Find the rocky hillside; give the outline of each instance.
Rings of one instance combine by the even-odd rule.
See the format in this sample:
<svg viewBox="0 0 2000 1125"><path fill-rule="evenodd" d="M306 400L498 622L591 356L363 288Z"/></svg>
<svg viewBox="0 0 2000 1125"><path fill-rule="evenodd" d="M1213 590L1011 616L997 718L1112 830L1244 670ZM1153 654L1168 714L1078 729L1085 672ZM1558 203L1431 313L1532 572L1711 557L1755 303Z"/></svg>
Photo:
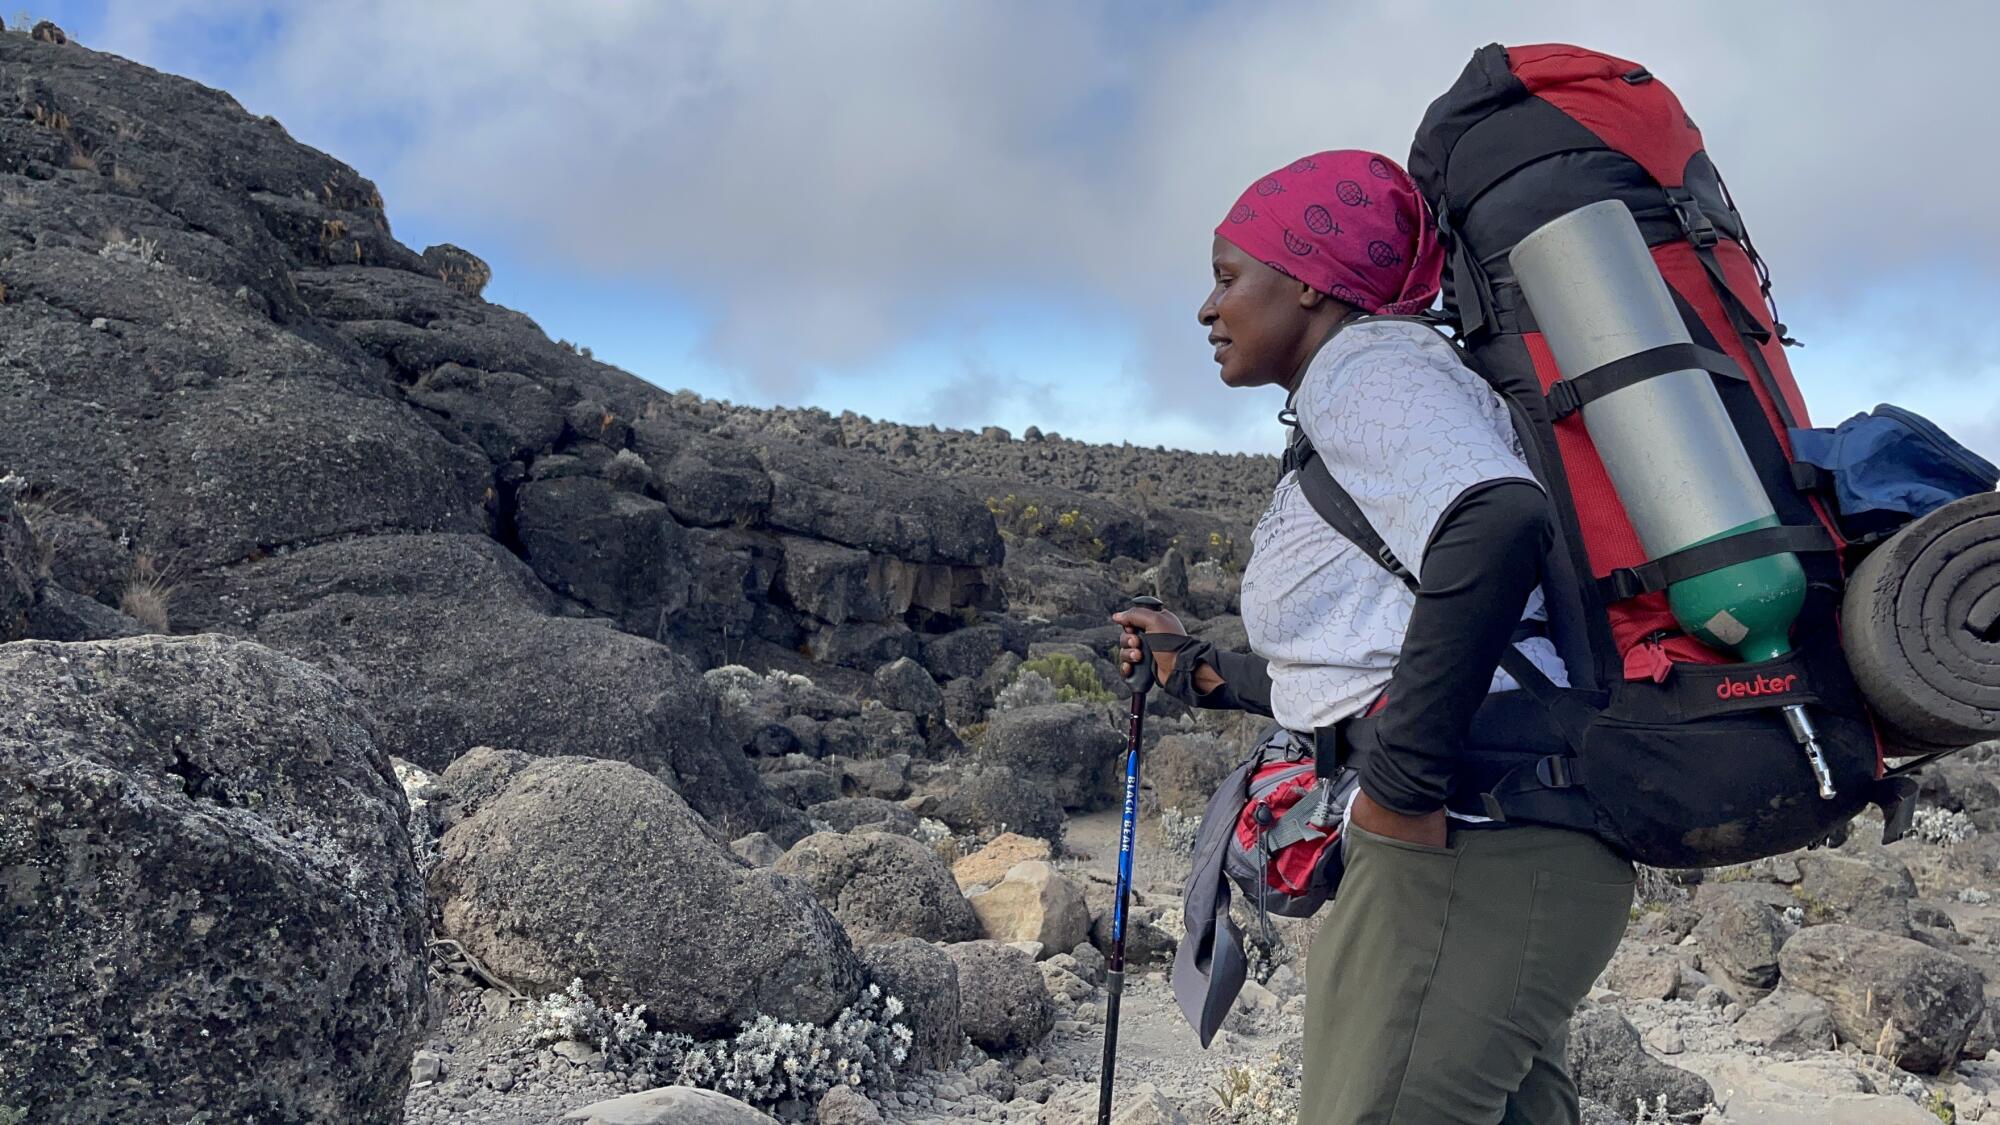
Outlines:
<svg viewBox="0 0 2000 1125"><path fill-rule="evenodd" d="M488 268L465 248L402 246L370 181L219 92L88 49L46 26L0 38L0 976L0 1098L0 1125L206 1119L266 1122L925 1122L960 1119L1063 1125L1093 1119L1122 732L1105 615L1134 592L1161 592L1204 634L1240 645L1235 581L1274 461L903 426L810 410L755 410L659 390L481 299ZM1624 950L1572 1031L1571 1059L1598 1124L1981 1121L2000 1082L1988 993L2000 985L2000 797L1989 760L1968 758L1934 774L1923 836L1883 848L1862 827L1843 847L1701 877L1650 874ZM1120 1089L1121 1125L1285 1121L1299 1073L1306 923L1284 922L1214 1053L1195 1048L1158 975L1176 946L1191 815L1259 732L1246 717L1186 716L1155 699Z"/></svg>

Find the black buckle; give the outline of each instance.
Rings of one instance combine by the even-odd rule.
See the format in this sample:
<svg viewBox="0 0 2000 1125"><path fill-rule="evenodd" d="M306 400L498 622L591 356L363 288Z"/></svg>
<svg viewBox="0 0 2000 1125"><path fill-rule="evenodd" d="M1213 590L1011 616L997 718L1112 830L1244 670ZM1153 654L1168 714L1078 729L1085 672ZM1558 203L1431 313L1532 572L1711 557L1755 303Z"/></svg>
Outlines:
<svg viewBox="0 0 2000 1125"><path fill-rule="evenodd" d="M1538 780L1546 787L1559 789L1571 787L1576 783L1570 767L1570 759L1563 755L1552 755L1542 759L1536 764L1535 771Z"/></svg>
<svg viewBox="0 0 2000 1125"><path fill-rule="evenodd" d="M1551 410L1551 421L1560 421L1578 412L1583 407L1581 397L1573 383L1567 379L1561 379L1552 384L1545 398Z"/></svg>
<svg viewBox="0 0 2000 1125"><path fill-rule="evenodd" d="M1698 249L1710 249L1720 240L1716 228L1707 218L1698 201L1684 190L1668 192L1668 198L1676 218L1689 241Z"/></svg>

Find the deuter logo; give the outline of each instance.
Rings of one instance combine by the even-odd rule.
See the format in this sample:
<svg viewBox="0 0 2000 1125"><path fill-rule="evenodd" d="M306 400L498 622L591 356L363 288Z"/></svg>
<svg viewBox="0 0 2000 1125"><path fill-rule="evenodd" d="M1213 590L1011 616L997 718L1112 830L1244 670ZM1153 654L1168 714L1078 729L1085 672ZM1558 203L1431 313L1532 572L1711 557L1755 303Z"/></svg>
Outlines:
<svg viewBox="0 0 2000 1125"><path fill-rule="evenodd" d="M1720 699L1727 699L1785 693L1795 690L1798 674L1789 674L1782 677L1767 677L1760 675L1750 679L1724 679L1718 685L1716 693Z"/></svg>

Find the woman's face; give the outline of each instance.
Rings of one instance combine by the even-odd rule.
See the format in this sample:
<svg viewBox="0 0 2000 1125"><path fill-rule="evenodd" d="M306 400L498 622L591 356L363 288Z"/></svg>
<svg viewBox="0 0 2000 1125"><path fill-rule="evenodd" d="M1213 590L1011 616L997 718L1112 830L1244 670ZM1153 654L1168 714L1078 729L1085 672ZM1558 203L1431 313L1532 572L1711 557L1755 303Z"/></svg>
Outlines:
<svg viewBox="0 0 2000 1125"><path fill-rule="evenodd" d="M1208 329L1223 383L1234 388L1289 383L1306 358L1305 347L1321 305L1332 303L1297 280L1274 270L1219 236L1214 239L1212 253L1214 287L1198 312L1198 321Z"/></svg>

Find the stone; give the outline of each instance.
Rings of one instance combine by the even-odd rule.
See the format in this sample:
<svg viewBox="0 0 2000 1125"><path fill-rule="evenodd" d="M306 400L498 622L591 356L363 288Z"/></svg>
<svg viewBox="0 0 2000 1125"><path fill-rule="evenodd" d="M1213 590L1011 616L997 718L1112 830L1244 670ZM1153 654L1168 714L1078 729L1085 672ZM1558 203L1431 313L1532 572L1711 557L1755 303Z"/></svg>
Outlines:
<svg viewBox="0 0 2000 1125"><path fill-rule="evenodd" d="M889 707L914 714L928 722L936 723L943 720L945 703L943 691L923 665L908 657L901 657L877 669L874 677L882 702Z"/></svg>
<svg viewBox="0 0 2000 1125"><path fill-rule="evenodd" d="M958 833L981 835L1012 832L1060 844L1066 819L1063 808L1045 786L1006 767L987 766L968 772L944 792L925 795L914 812L940 820Z"/></svg>
<svg viewBox="0 0 2000 1125"><path fill-rule="evenodd" d="M513 778L537 760L533 756L517 751L479 745L454 760L439 776L441 820L446 828L476 811L484 802L504 791Z"/></svg>
<svg viewBox="0 0 2000 1125"><path fill-rule="evenodd" d="M1054 1026L1055 1009L1033 958L996 941L981 940L945 946L959 973L961 1008L964 1030L974 1043L990 1052L1003 1053L1028 1049L1041 1041Z"/></svg>
<svg viewBox="0 0 2000 1125"><path fill-rule="evenodd" d="M825 823L835 832L854 832L868 828L913 837L918 833L920 817L895 802L878 797L845 797L811 805L807 814L816 821Z"/></svg>
<svg viewBox="0 0 2000 1125"><path fill-rule="evenodd" d="M1092 811L1111 807L1118 800L1118 778L1122 776L1124 740L1108 721L1103 708L1082 704L1059 704L1008 711L992 720L976 752L981 761L1010 768L1018 775L1036 778L1065 810Z"/></svg>
<svg viewBox="0 0 2000 1125"><path fill-rule="evenodd" d="M144 635L154 630L122 612L54 583L46 583L41 588L39 598L27 612L25 638L68 642L105 640Z"/></svg>
<svg viewBox="0 0 2000 1125"><path fill-rule="evenodd" d="M30 613L39 602L46 566L41 551L41 546L23 513L4 492L0 492L0 643L15 641L27 635Z"/></svg>
<svg viewBox="0 0 2000 1125"><path fill-rule="evenodd" d="M1035 941L1051 952L1067 950L1089 937L1091 915L1081 888L1058 872L1046 860L1024 860L1011 868L1001 882L970 896L968 901L986 937L1002 942Z"/></svg>
<svg viewBox="0 0 2000 1125"><path fill-rule="evenodd" d="M889 622L856 622L821 627L808 638L807 647L813 659L821 663L867 671L909 655L917 645L916 635L904 624Z"/></svg>
<svg viewBox="0 0 2000 1125"><path fill-rule="evenodd" d="M1746 894L1715 895L1704 918L1694 931L1704 953L1704 965L1711 971L1718 971L1732 983L1759 991L1775 987L1779 977L1779 952L1792 930L1773 907Z"/></svg>
<svg viewBox="0 0 2000 1125"><path fill-rule="evenodd" d="M328 670L369 705L386 750L428 769L442 770L472 747L497 745L537 756L583 755L625 761L661 778L732 837L762 829L787 845L809 831L803 812L785 807L763 788L711 689L687 659L667 645L618 631L605 621L556 616L561 605L526 565L489 537L462 535L368 535L309 547L236 567L183 589L190 619L253 634L257 640Z"/></svg>
<svg viewBox="0 0 2000 1125"><path fill-rule="evenodd" d="M445 1076L445 1068L442 1058L434 1052L427 1050L421 1050L416 1052L411 1061L411 1083L418 1086L433 1084Z"/></svg>
<svg viewBox="0 0 2000 1125"><path fill-rule="evenodd" d="M830 1089L817 1104L816 1118L819 1125L882 1125L883 1119L879 1110L867 1096L852 1088L843 1086Z"/></svg>
<svg viewBox="0 0 2000 1125"><path fill-rule="evenodd" d="M1603 973L1605 986L1628 998L1636 1000L1663 1000L1673 998L1680 989L1685 971L1682 961L1677 957L1656 947L1621 947Z"/></svg>
<svg viewBox="0 0 2000 1125"><path fill-rule="evenodd" d="M587 1125L779 1125L776 1119L744 1103L717 1092L687 1087L673 1086L633 1093L568 1111L559 1121Z"/></svg>
<svg viewBox="0 0 2000 1125"><path fill-rule="evenodd" d="M904 1004L904 1022L911 1028L913 1037L908 1056L898 1069L907 1076L947 1068L958 1058L964 1037L959 973L956 961L941 947L919 939L909 938L863 946L860 953L869 979Z"/></svg>
<svg viewBox="0 0 2000 1125"><path fill-rule="evenodd" d="M761 867L773 866L785 853L786 849L778 845L767 833L757 832L739 838L731 842L731 851L749 863Z"/></svg>
<svg viewBox="0 0 2000 1125"><path fill-rule="evenodd" d="M1911 928L1909 900L1916 895L1915 882L1907 870L1892 860L1873 862L1823 850L1798 858L1802 879L1796 891L1808 924L1835 923L1862 927L1901 937L1909 936Z"/></svg>
<svg viewBox="0 0 2000 1125"><path fill-rule="evenodd" d="M842 759L839 763L843 790L850 796L873 797L896 802L909 794L910 786L908 779L911 759L909 754L896 754L885 758L857 760Z"/></svg>
<svg viewBox="0 0 2000 1125"><path fill-rule="evenodd" d="M878 557L868 552L808 538L787 536L780 539L784 554L774 589L793 606L832 626L854 622L887 622L908 606L893 606Z"/></svg>
<svg viewBox="0 0 2000 1125"><path fill-rule="evenodd" d="M971 626L927 637L923 641L919 661L937 680L978 679L1002 654L1005 647L1003 631L999 625L990 623Z"/></svg>
<svg viewBox="0 0 2000 1125"><path fill-rule="evenodd" d="M1135 899L1127 918L1125 954L1128 967L1166 962L1173 958L1178 944L1175 937L1159 924L1158 919L1169 911L1138 901L1135 891ZM1115 890L1109 885L1090 881L1083 888L1091 910L1090 943L1104 956L1108 957L1114 949L1113 927Z"/></svg>
<svg viewBox="0 0 2000 1125"><path fill-rule="evenodd" d="M1113 1125L1187 1125L1188 1120L1175 1102L1152 1083L1140 1083L1126 1091L1114 1101Z"/></svg>
<svg viewBox="0 0 2000 1125"><path fill-rule="evenodd" d="M776 770L761 775L762 783L772 796L795 808L806 809L830 803L838 799L840 781L831 773L823 768L810 767L794 769Z"/></svg>
<svg viewBox="0 0 2000 1125"><path fill-rule="evenodd" d="M1143 768L1146 779L1153 789L1162 809L1175 809L1191 816L1199 816L1218 787L1239 764L1238 757L1214 734L1206 732L1166 734L1144 755Z"/></svg>
<svg viewBox="0 0 2000 1125"><path fill-rule="evenodd" d="M662 619L684 610L692 599L693 547L686 533L662 502L614 486L610 481L592 476L526 483L517 492L515 526L525 560L548 587L645 635L653 635Z"/></svg>
<svg viewBox="0 0 2000 1125"><path fill-rule="evenodd" d="M1747 1009L1734 1025L1735 1034L1744 1041L1775 1051L1802 1053L1830 1049L1835 1046L1835 1030L1827 1003L1795 987L1781 986Z"/></svg>
<svg viewBox="0 0 2000 1125"><path fill-rule="evenodd" d="M858 939L910 936L937 941L967 941L979 935L979 921L934 850L908 837L880 831L853 835L823 831L798 842L772 866L774 871L799 877Z"/></svg>
<svg viewBox="0 0 2000 1125"><path fill-rule="evenodd" d="M1027 860L1048 860L1052 858L1049 843L1045 840L1008 832L1000 834L976 851L953 864L952 873L961 888L969 889L976 886L988 886L999 883L1014 866Z"/></svg>
<svg viewBox="0 0 2000 1125"><path fill-rule="evenodd" d="M431 268L439 279L468 297L478 298L491 278L491 269L483 260L470 252L450 243L441 243L426 248L421 255L424 264Z"/></svg>
<svg viewBox="0 0 2000 1125"><path fill-rule="evenodd" d="M434 427L460 436L477 445L493 464L531 460L553 447L562 432L563 420L552 393L536 381L514 372L492 372L448 362L424 374L405 394L408 401L432 415Z"/></svg>
<svg viewBox="0 0 2000 1125"><path fill-rule="evenodd" d="M1568 1066L1580 1094L1610 1106L1651 1105L1664 1095L1668 1110L1675 1115L1692 1114L1712 1102L1712 1089L1700 1076L1656 1059L1646 1051L1639 1032L1615 1009L1593 1005L1572 1018L1567 1053Z"/></svg>
<svg viewBox="0 0 2000 1125"><path fill-rule="evenodd" d="M27 640L0 648L0 888L0 1025L18 1033L0 1036L0 1102L38 1121L243 1120L392 1120L400 1116L425 1018L425 904L405 822L406 801L364 706L323 672L251 642L207 635L68 644Z"/></svg>
<svg viewBox="0 0 2000 1125"><path fill-rule="evenodd" d="M538 996L559 991L577 978L601 1004L643 1003L662 1029L711 1038L757 1016L818 1023L836 1016L861 991L861 968L842 926L798 879L745 865L707 822L658 779L623 763L577 758L541 759L515 775L507 788L446 832L430 883L445 935L459 941L493 973Z"/></svg>
<svg viewBox="0 0 2000 1125"><path fill-rule="evenodd" d="M1980 972L1962 959L1910 939L1848 925L1832 924L1805 928L1787 942L1780 956L1784 983L1825 1000L1840 1039L1872 1052L1913 1073L1935 1074L1954 1063L1979 1021L1986 1005Z"/></svg>

